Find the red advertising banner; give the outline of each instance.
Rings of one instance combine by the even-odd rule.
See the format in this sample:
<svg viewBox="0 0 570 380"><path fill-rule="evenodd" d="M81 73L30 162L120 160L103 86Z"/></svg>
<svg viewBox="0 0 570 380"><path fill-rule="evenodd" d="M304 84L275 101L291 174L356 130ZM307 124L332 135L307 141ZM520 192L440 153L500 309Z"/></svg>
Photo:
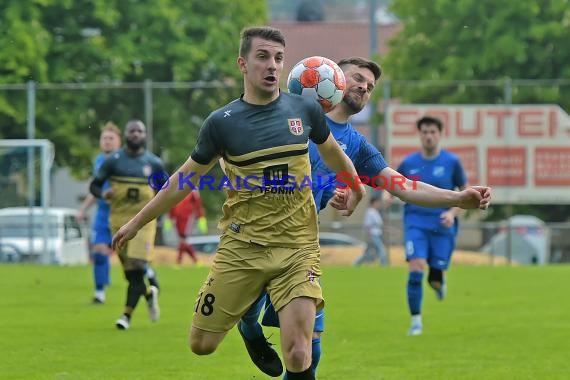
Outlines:
<svg viewBox="0 0 570 380"><path fill-rule="evenodd" d="M493 186L493 198L495 203L570 203L570 151L570 116L557 105L389 105L387 116L387 131L386 136L389 165L396 168L406 154L420 149L420 141L415 123L420 117L427 115L440 118L445 126L441 142L443 148L453 152L459 156L466 171L471 184L483 184Z"/></svg>
<svg viewBox="0 0 570 380"><path fill-rule="evenodd" d="M486 184L492 186L522 186L526 185L527 176L526 167L526 147L491 147L487 149L487 177Z"/></svg>
<svg viewBox="0 0 570 380"><path fill-rule="evenodd" d="M535 181L535 186L570 186L570 147L537 147L535 151L534 177Z"/></svg>

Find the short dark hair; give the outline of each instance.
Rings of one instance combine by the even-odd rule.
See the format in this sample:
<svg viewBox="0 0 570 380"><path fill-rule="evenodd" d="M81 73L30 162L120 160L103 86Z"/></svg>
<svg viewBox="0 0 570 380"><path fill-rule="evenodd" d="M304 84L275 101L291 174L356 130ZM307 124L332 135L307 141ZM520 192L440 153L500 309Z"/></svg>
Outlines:
<svg viewBox="0 0 570 380"><path fill-rule="evenodd" d="M337 62L338 65L342 70L343 66L351 65L354 65L361 68L366 68L370 70L374 75L376 82L381 76L382 71L380 66L376 62L360 57L350 57L348 58L344 58Z"/></svg>
<svg viewBox="0 0 570 380"><path fill-rule="evenodd" d="M437 118L429 116L425 116L417 120L416 125L418 130L421 130L422 125L429 125L433 124L437 126L438 130L441 132L443 129L443 125L441 120Z"/></svg>
<svg viewBox="0 0 570 380"><path fill-rule="evenodd" d="M251 43L253 38L257 37L282 44L285 48L285 39L281 31L275 28L267 26L262 26L260 27L249 27L242 30L241 34L241 38L239 50L239 56L243 57L247 56L251 49Z"/></svg>

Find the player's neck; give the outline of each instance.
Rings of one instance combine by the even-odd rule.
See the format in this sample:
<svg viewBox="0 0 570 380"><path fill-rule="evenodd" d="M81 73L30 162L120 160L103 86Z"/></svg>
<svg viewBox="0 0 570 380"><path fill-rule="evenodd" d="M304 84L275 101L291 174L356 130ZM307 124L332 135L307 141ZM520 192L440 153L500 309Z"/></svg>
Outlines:
<svg viewBox="0 0 570 380"><path fill-rule="evenodd" d="M126 147L126 153L132 156L137 156L142 155L145 151L146 148L142 147L135 149L128 147Z"/></svg>
<svg viewBox="0 0 570 380"><path fill-rule="evenodd" d="M343 108L341 104L335 106L331 111L326 114L331 120L338 124L344 124L348 123L348 120L350 116Z"/></svg>
<svg viewBox="0 0 570 380"><path fill-rule="evenodd" d="M440 153L441 149L440 147L435 147L437 148L429 149L422 148L422 157L426 159L433 159L437 157Z"/></svg>
<svg viewBox="0 0 570 380"><path fill-rule="evenodd" d="M278 98L280 94L279 90L272 93L248 90L247 87L242 96L242 100L249 104L256 105L266 105L272 102Z"/></svg>

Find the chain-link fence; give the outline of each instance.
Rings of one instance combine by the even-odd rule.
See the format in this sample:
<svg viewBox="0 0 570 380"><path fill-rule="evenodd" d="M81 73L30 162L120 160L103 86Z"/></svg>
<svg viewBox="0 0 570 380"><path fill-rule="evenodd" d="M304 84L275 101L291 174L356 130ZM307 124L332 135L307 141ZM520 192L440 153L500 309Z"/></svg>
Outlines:
<svg viewBox="0 0 570 380"><path fill-rule="evenodd" d="M475 182L494 185L496 193L495 203L512 204L529 204L544 203L570 204L570 146L567 142L570 135L570 80L535 80L501 79L465 81L426 80L420 81L383 81L376 87L373 104L352 118L353 124L381 149L392 167L396 166L405 149L420 146L416 136L404 133L422 113L433 113L443 119L447 128L442 142L460 155L470 176ZM59 162L80 171L91 168L89 160L79 159L75 142L88 141L93 147L99 136L98 125L107 120L123 122L136 117L143 120L148 128L148 148L173 165L179 165L181 156L187 156L202 122L210 111L239 96L242 87L233 83L205 82L163 83L147 81L141 83L93 83L0 85L0 92L8 101L0 107L0 112L8 116L17 125L1 126L3 135L12 138L43 138L54 141L64 141L65 149L55 149ZM481 250L500 230L498 226L475 221L463 224L458 243L458 249ZM569 260L568 225L549 223L544 231L550 231L549 261L557 262ZM514 247L509 237L506 244L507 258L512 258ZM399 230L399 220L387 218L393 232ZM211 198L206 193L204 198L215 204L211 208L218 209L219 198ZM34 196L35 191L25 188L21 194L24 198ZM514 236L517 232L516 227L507 224L507 235ZM346 229L352 235L359 238L358 227ZM401 243L397 232L389 239L396 244ZM76 129L65 128L70 125L79 126L79 134ZM54 191L66 191L53 184ZM333 221L323 219L322 227ZM23 203L40 203L37 199ZM352 217L360 221L361 213ZM68 136L70 130L76 133Z"/></svg>

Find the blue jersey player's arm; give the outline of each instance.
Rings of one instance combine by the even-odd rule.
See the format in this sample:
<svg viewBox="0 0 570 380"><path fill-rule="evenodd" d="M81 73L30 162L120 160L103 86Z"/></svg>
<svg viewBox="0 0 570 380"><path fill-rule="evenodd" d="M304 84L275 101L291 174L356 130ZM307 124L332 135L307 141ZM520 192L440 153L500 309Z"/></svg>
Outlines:
<svg viewBox="0 0 570 380"><path fill-rule="evenodd" d="M468 185L467 177L461 162L459 158L456 158L453 168L452 175L452 182L456 189L461 190L459 191L466 189ZM451 227L455 223L457 218L461 211L460 207L452 207L447 211L441 214L441 223L447 227Z"/></svg>
<svg viewBox="0 0 570 380"><path fill-rule="evenodd" d="M103 188L106 181L110 178L112 171L113 166L116 159L113 154L105 159L96 172L95 176L91 182L89 187L91 194L97 198L103 198Z"/></svg>
<svg viewBox="0 0 570 380"><path fill-rule="evenodd" d="M358 153L353 162L358 175L367 177L371 179L376 176L378 176L381 171L388 166L381 153L371 144L367 142L365 138L361 135L361 139L356 143L359 145ZM334 182L332 187L328 183L325 185L320 184L321 188L317 188L313 193L317 206L321 210L325 208L329 201L334 195ZM316 158L311 161L316 164L318 159ZM372 186L372 182L366 185Z"/></svg>

